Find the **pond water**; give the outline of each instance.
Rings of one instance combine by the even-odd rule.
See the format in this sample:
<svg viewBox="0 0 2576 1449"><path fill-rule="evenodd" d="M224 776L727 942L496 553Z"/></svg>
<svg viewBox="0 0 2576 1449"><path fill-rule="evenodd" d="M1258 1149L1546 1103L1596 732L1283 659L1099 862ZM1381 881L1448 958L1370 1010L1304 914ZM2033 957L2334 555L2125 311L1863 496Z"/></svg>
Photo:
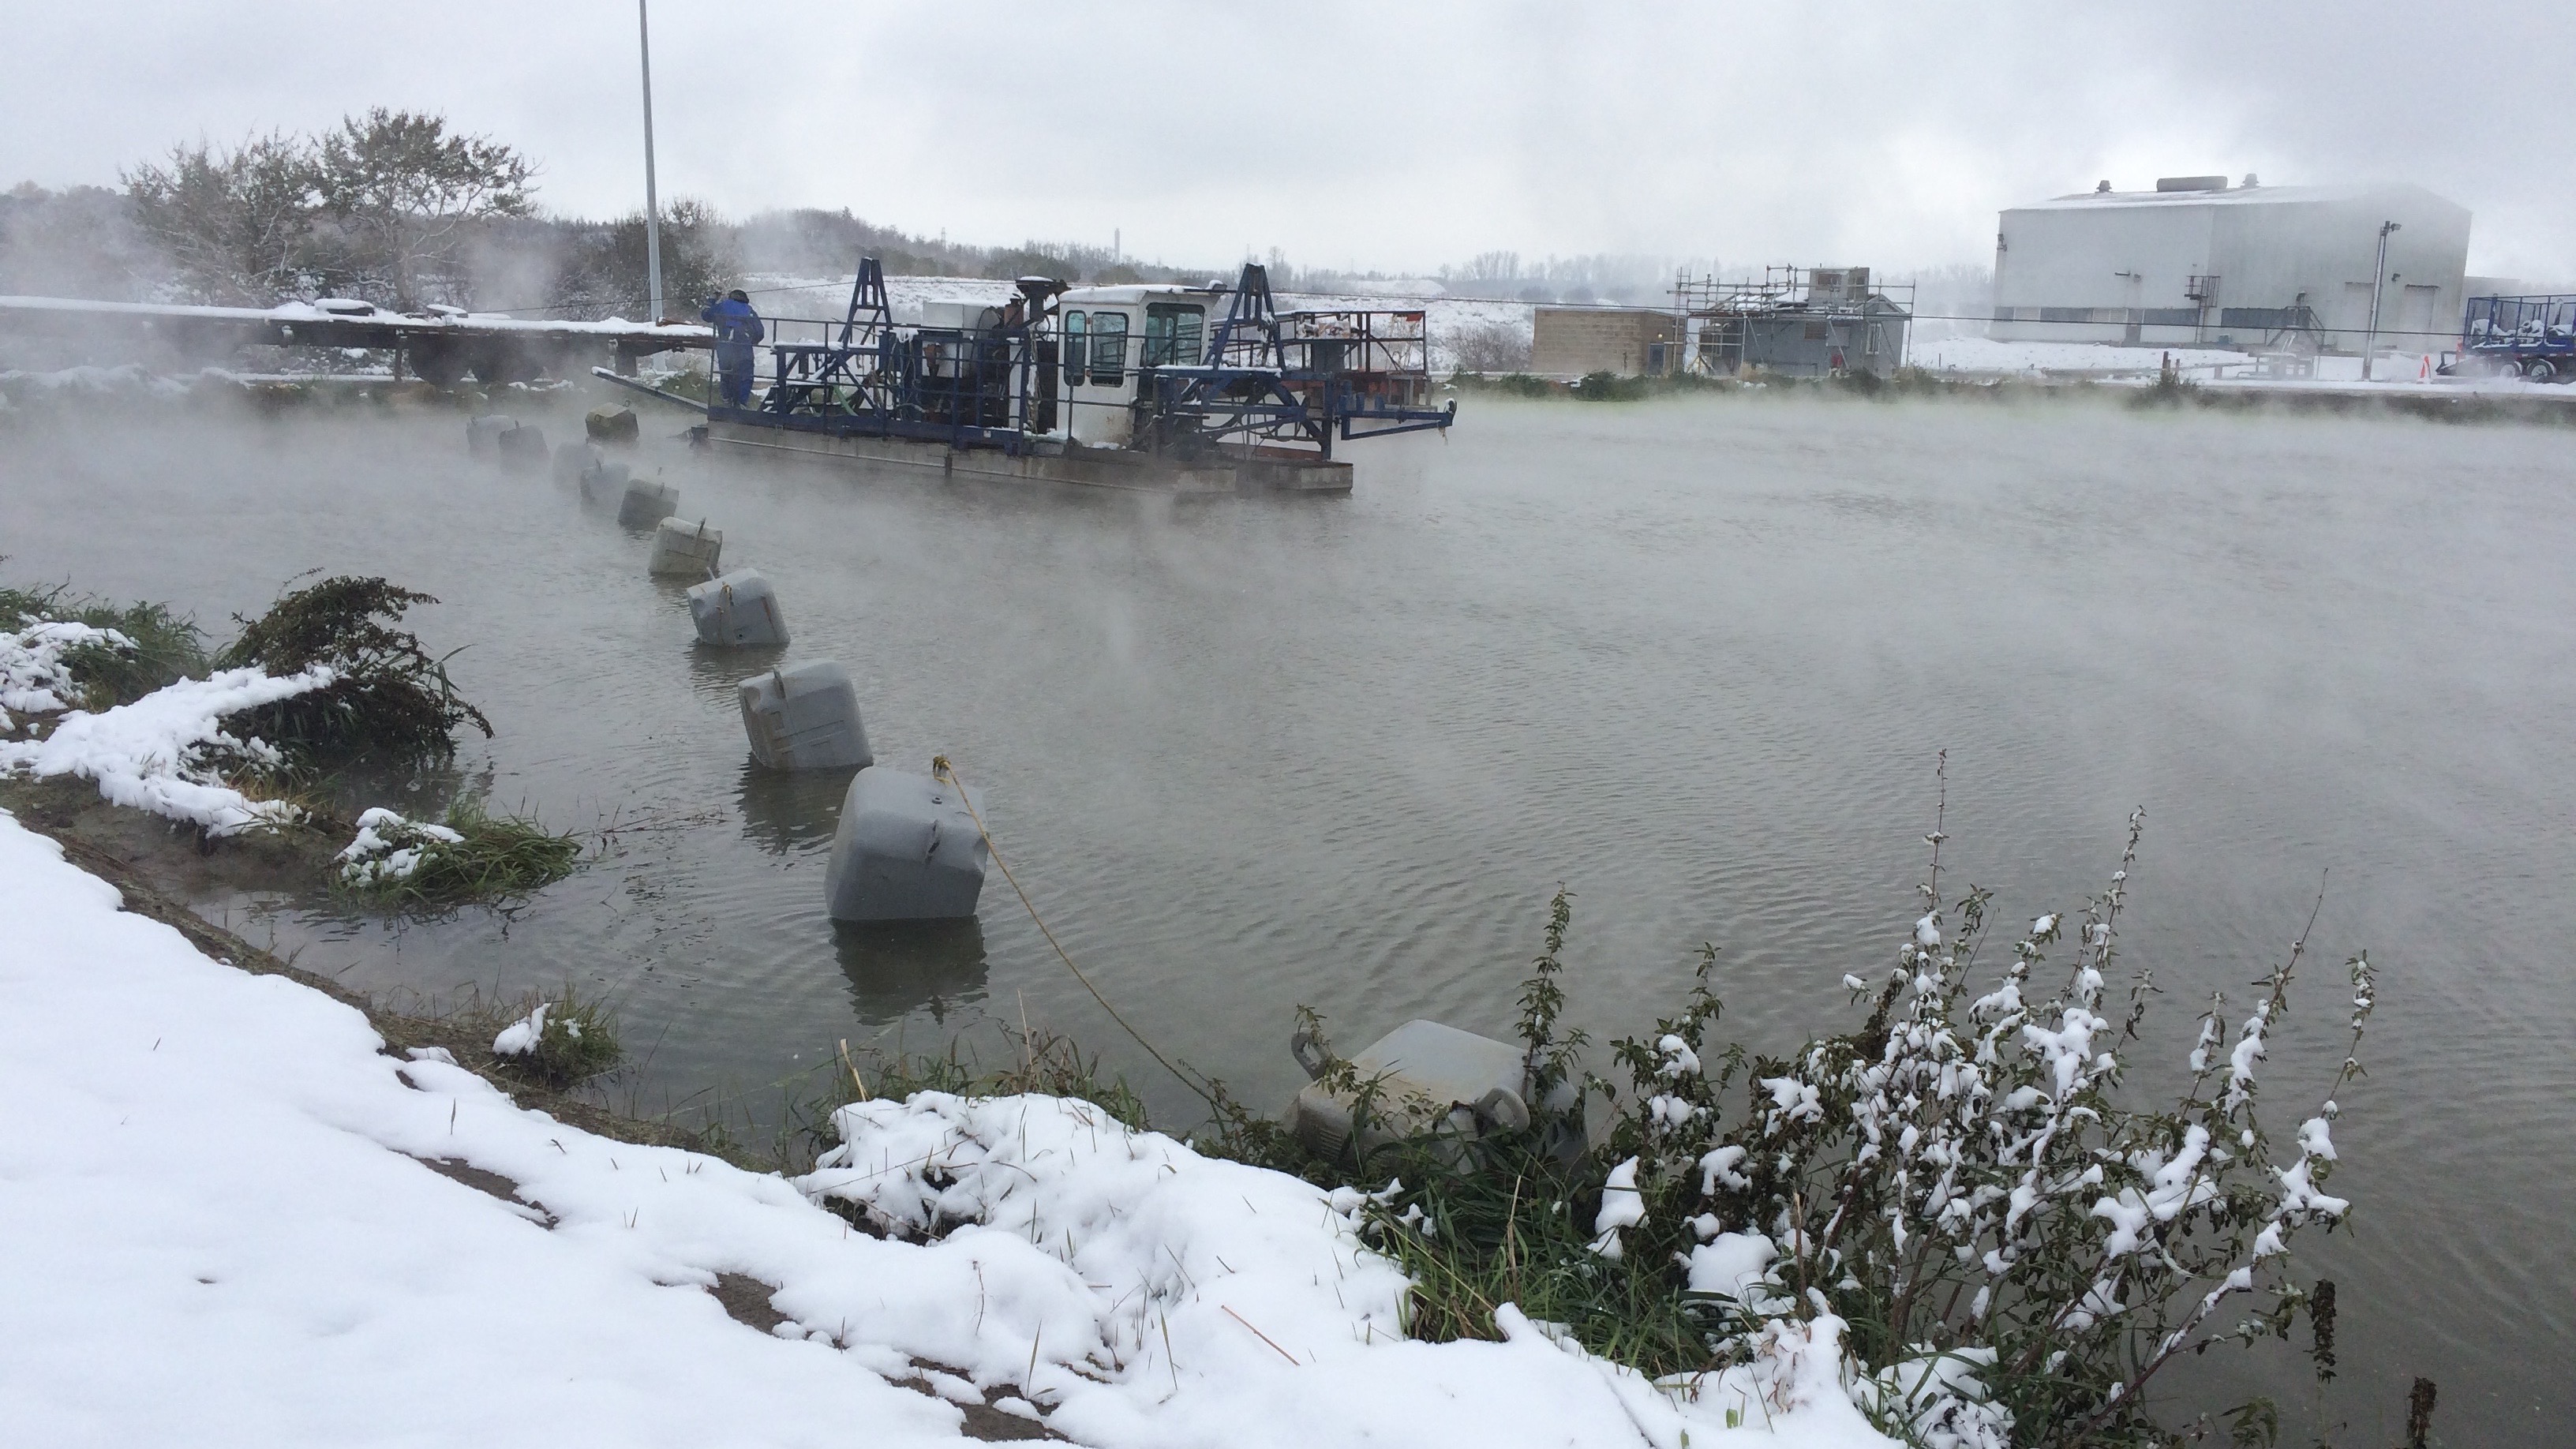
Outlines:
<svg viewBox="0 0 2576 1449"><path fill-rule="evenodd" d="M1574 1014L1600 1038L1636 1030L1681 993L1700 941L1716 942L1731 1032L1761 1048L1849 1021L1841 975L1884 971L1910 919L1941 749L1949 752L1948 882L1994 886L2007 919L2074 906L2114 868L2128 810L2148 811L2125 948L2168 990L2143 1056L2178 1060L2211 988L2241 1000L2323 896L2315 958L2266 1080L2276 1134L2308 1111L2342 1050L2340 960L2365 945L2384 971L2380 1011L2338 1133L2356 1233L2306 1242L2342 1288L2344 1376L2324 1408L2354 1442L2395 1442L2411 1375L2436 1378L2450 1443L2555 1443L2576 1407L2576 1065L2576 890L2576 497L2563 433L2413 422L1739 398L1613 408L1468 400L1455 436L1352 448L1361 481L1350 499L1196 501L985 491L738 464L656 443L646 461L779 588L799 658L836 657L853 671L879 759L918 771L943 752L982 793L997 841L1063 945L1155 1045L1269 1103L1300 1081L1283 1048L1295 1005L1312 1004L1350 1047L1419 1015L1503 1036L1555 887L1574 890ZM206 900L200 908L359 987L445 996L571 983L612 997L643 1066L621 1089L642 1108L718 1109L757 1128L839 1041L1000 1051L1002 1023L1068 1031L1144 1089L1162 1121L1188 1123L1197 1105L1082 994L997 872L972 929L836 934L821 897L841 778L767 777L749 766L733 685L769 660L697 649L678 588L644 576L645 541L559 484L477 468L446 414L250 423L129 418L0 438L0 572L172 603L210 622L257 610L302 570L381 574L444 599L412 620L499 729L459 754L457 782L562 828L620 827L597 863L518 910L391 925L304 896ZM2258 1384L2308 1413L2301 1373L2278 1358L2198 1364L2213 1401Z"/></svg>

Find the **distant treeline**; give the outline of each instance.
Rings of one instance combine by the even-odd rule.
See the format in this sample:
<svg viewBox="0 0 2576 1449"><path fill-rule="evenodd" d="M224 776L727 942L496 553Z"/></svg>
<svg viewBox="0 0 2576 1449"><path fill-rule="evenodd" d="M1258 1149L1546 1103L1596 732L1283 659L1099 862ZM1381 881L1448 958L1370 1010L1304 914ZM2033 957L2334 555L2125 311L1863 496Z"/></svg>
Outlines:
<svg viewBox="0 0 2576 1449"><path fill-rule="evenodd" d="M442 117L376 109L315 137L277 133L228 147L193 142L123 172L119 187L79 186L55 192L28 182L0 195L0 293L252 305L326 296L354 297L405 310L433 306L592 318L649 315L643 212L605 220L546 214L535 205L535 165L506 144L450 131ZM848 275L861 255L878 256L892 273L1006 278L1037 273L1094 283L1204 277L1207 272L1124 262L1104 247L1038 243L986 249L908 233L837 211L787 209L729 221L703 202L682 198L665 206L660 229L666 313L694 314L699 300L752 274Z"/></svg>

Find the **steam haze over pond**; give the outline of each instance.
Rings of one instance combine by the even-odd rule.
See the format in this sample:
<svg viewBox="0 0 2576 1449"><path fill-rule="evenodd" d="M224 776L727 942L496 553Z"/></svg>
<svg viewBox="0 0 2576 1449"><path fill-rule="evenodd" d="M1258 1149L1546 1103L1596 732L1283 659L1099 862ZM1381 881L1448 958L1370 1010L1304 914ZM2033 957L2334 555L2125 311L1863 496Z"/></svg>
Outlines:
<svg viewBox="0 0 2576 1449"><path fill-rule="evenodd" d="M1452 440L1408 440L1368 453L1351 499L1278 503L961 492L661 454L683 503L779 585L799 658L838 657L853 670L879 759L915 770L945 752L984 794L996 839L1069 951L1157 1044L1270 1105L1298 1080L1282 1046L1295 1004L1312 1004L1352 1046L1417 1015L1502 1034L1556 885L1577 892L1569 988L1596 1040L1641 1029L1679 995L1699 941L1717 942L1729 1034L1772 1048L1852 1019L1839 978L1884 972L1911 917L1939 750L1950 751L1949 883L1995 886L2004 919L2075 907L2115 865L2128 810L2148 811L2125 948L2166 990L2139 1061L2177 1062L2210 989L2241 1003L2326 889L2314 957L2264 1087L2276 1120L2303 1112L2342 1049L2339 961L2365 945L2384 970L2381 1008L2338 1134L2356 1233L2312 1242L2314 1271L2342 1282L2347 1414L2368 1440L2414 1373L2437 1378L2450 1442L2542 1445L2576 1408L2576 1237L2564 1210L2576 1158L2569 1132L2576 734L2576 512L2557 429L2141 413L2081 402L2026 409L1742 399L1634 407L1476 403ZM821 891L839 784L751 772L732 689L758 662L697 652L677 589L645 578L642 543L562 486L469 465L459 418L434 415L282 425L166 420L24 432L0 457L9 576L169 602L215 626L305 570L382 575L445 600L412 621L500 730L459 757L464 779L560 828L628 821L604 860L520 910L386 929L306 899L203 903L356 987L446 993L574 982L613 994L651 1107L726 1090L756 1113L843 1038L926 1047L1028 1018L1099 1049L1177 1123L1196 1107L1082 995L997 878L975 932L921 940L834 935Z"/></svg>

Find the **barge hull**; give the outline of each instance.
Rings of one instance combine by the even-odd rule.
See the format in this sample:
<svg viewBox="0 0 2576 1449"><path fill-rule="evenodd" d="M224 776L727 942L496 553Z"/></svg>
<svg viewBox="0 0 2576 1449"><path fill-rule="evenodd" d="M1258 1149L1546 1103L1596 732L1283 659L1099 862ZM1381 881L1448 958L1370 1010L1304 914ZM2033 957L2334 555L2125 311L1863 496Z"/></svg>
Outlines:
<svg viewBox="0 0 2576 1449"><path fill-rule="evenodd" d="M1081 448L1058 451L1014 453L997 448L958 448L937 441L813 432L742 423L711 416L706 433L712 447L828 465L885 465L934 472L950 478L991 479L1186 495L1290 492L1345 495L1352 490L1352 465L1303 455L1182 461L1119 449Z"/></svg>

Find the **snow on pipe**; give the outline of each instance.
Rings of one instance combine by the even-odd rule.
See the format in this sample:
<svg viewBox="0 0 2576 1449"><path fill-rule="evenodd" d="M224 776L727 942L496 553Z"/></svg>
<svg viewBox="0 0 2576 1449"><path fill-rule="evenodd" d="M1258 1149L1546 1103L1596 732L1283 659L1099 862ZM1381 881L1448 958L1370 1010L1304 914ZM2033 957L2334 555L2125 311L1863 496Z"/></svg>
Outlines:
<svg viewBox="0 0 2576 1449"><path fill-rule="evenodd" d="M758 570L744 569L726 573L690 588L686 595L700 642L717 647L783 646L790 640L772 585Z"/></svg>
<svg viewBox="0 0 2576 1449"><path fill-rule="evenodd" d="M848 672L837 661L817 660L782 667L740 682L738 689L742 715L753 756L764 767L786 770L864 768L874 763Z"/></svg>
<svg viewBox="0 0 2576 1449"><path fill-rule="evenodd" d="M974 916L988 856L988 846L957 785L881 766L869 766L855 775L845 797L826 873L826 905L834 920L854 922L965 918Z"/></svg>

